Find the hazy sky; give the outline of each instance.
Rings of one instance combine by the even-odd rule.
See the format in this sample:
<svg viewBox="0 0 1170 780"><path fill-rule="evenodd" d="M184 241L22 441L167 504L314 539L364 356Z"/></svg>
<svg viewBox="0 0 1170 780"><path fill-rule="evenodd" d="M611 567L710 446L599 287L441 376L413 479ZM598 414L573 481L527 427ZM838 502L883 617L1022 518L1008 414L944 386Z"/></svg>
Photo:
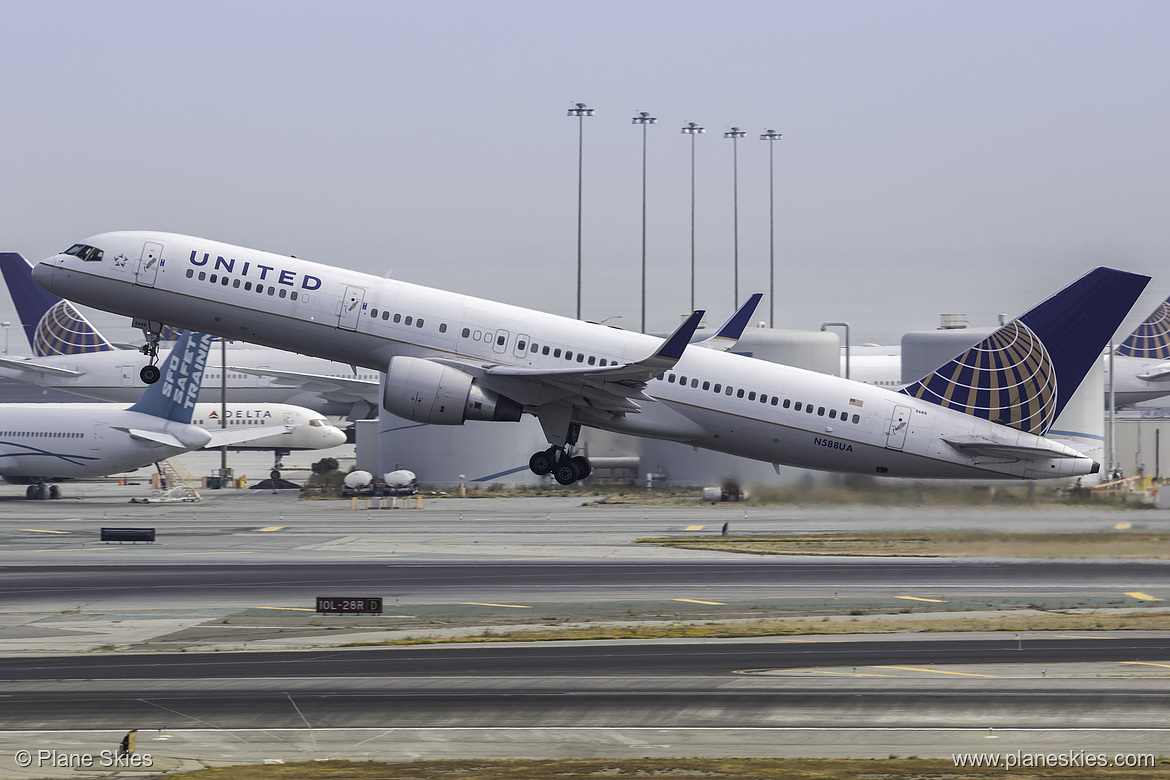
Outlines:
<svg viewBox="0 0 1170 780"><path fill-rule="evenodd" d="M1099 263L1154 275L1127 329L1169 295L1170 203L1170 4L1163 2L524 2L38 2L0 0L5 42L0 133L0 246L39 260L94 232L152 228L193 234L566 314L575 314L578 122L565 112L577 100L597 110L584 126L584 317L637 328L640 316L642 130L630 121L639 110L659 118L648 130L648 327L668 330L690 306L690 139L679 130L689 120L706 127L696 147L698 305L721 321L733 306L733 142L722 135L733 124L748 132L738 143L740 292L768 291L768 129L784 134L775 147L776 326L815 330L826 320L850 320L855 341L896 343L903 331L934 328L941 312L966 312L978 326L1020 312ZM94 318L122 339L131 335L126 319ZM15 319L5 295L0 317Z"/></svg>

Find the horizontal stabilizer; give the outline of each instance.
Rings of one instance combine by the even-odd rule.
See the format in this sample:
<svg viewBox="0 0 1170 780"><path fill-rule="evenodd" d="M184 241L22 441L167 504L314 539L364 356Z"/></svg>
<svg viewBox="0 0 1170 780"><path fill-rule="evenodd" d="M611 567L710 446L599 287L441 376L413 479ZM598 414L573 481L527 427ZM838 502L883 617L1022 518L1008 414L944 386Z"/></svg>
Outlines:
<svg viewBox="0 0 1170 780"><path fill-rule="evenodd" d="M700 345L709 348L724 351L731 349L739 340L750 321L762 297L762 293L755 293L723 324L713 336L700 343Z"/></svg>
<svg viewBox="0 0 1170 780"><path fill-rule="evenodd" d="M1070 458L1083 457L1077 452L1060 444L1055 447L1032 446L998 440L982 436L961 436L957 437L944 437L943 441L965 455L1021 460L1045 460L1055 458Z"/></svg>
<svg viewBox="0 0 1170 780"><path fill-rule="evenodd" d="M116 429L121 430L129 434L132 438L149 441L184 450L191 449L172 434L160 431L152 431L141 429L116 427Z"/></svg>
<svg viewBox="0 0 1170 780"><path fill-rule="evenodd" d="M1170 364L1160 364L1138 375L1137 378L1145 381L1156 382L1162 382L1170 380Z"/></svg>

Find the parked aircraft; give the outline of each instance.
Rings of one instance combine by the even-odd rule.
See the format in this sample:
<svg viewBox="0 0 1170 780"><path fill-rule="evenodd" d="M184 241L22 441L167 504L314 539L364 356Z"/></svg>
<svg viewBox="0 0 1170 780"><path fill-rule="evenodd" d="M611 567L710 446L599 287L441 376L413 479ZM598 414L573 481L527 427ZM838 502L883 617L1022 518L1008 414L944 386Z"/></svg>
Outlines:
<svg viewBox="0 0 1170 780"><path fill-rule="evenodd" d="M288 404L242 404L228 402L225 417L221 403L196 403L191 423L211 432L223 428L230 430L258 430L272 426L287 426L289 430L238 442L228 447L233 450L276 450L278 458L292 450L315 450L331 448L346 443L347 438L345 432L329 423L324 416L310 409ZM221 423L226 419L226 426Z"/></svg>
<svg viewBox="0 0 1170 780"><path fill-rule="evenodd" d="M928 376L897 391L757 360L688 342L704 312L695 312L666 341L550 314L179 234L132 231L93 235L35 266L34 279L51 292L87 305L133 317L155 335L163 322L284 349L293 349L387 372L382 408L406 419L435 424L460 424L467 420L516 421L526 412L538 417L551 447L533 454L529 467L566 485L589 475L589 460L572 453L582 426L680 442L774 463L841 472L915 478L1046 478L1096 473L1100 465L1071 448L1043 437L1148 281L1148 277L1106 268L1095 269ZM145 381L155 381L158 370L152 362L141 370Z"/></svg>
<svg viewBox="0 0 1170 780"><path fill-rule="evenodd" d="M32 281L32 266L17 252L0 252L0 267L32 349L32 357L0 357L0 376L107 401L131 404L147 386L139 379L139 345L120 345L110 342L70 303L40 287ZM234 403L285 403L305 407L323 414L354 420L376 415L380 383L380 373L286 351L232 345L227 352L227 398ZM209 368L204 372L201 398L208 402L220 400L223 364L217 350L209 358ZM172 329L159 334L163 341L179 337Z"/></svg>

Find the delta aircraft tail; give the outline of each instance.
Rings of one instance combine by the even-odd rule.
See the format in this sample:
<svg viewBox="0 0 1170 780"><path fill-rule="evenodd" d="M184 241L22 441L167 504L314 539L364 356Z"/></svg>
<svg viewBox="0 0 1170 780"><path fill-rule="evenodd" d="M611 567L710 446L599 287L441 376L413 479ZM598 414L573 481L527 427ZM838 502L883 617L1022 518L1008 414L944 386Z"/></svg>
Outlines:
<svg viewBox="0 0 1170 780"><path fill-rule="evenodd" d="M1170 358L1170 299L1167 299L1118 346L1115 354L1149 360L1165 360Z"/></svg>
<svg viewBox="0 0 1170 780"><path fill-rule="evenodd" d="M217 338L213 336L184 331L167 358L159 381L147 386L141 397L129 410L185 424L190 423L201 386L202 376L211 345Z"/></svg>
<svg viewBox="0 0 1170 780"><path fill-rule="evenodd" d="M1149 281L1149 277L1100 266L925 377L898 392L1036 435L1046 434Z"/></svg>

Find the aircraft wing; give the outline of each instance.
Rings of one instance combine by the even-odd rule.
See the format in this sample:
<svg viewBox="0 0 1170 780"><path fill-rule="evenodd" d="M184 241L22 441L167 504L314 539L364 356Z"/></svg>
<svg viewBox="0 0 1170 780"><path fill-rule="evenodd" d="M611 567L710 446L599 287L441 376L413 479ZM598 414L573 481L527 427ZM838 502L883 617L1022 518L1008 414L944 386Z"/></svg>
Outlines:
<svg viewBox="0 0 1170 780"><path fill-rule="evenodd" d="M86 372L42 364L28 360L5 357L0 357L0 366L14 369L31 373L73 377L82 375Z"/></svg>
<svg viewBox="0 0 1170 780"><path fill-rule="evenodd" d="M213 449L280 434L292 432L298 425L271 425L246 428L230 428L214 430L205 429L211 436L211 440L205 445L203 449Z"/></svg>
<svg viewBox="0 0 1170 780"><path fill-rule="evenodd" d="M229 366L227 370L260 377L271 377L294 387L328 396L330 394L344 394L348 399L355 396L375 404L379 404L379 382L356 378L350 378L299 372L275 370L262 368L248 368Z"/></svg>
<svg viewBox="0 0 1170 780"><path fill-rule="evenodd" d="M762 298L762 293L755 293L722 325L714 335L698 344L701 346L722 351L729 350L738 342Z"/></svg>
<svg viewBox="0 0 1170 780"><path fill-rule="evenodd" d="M963 454L1020 460L1045 460L1055 458L1071 458L1080 457L1078 453L1065 449L1062 445L1061 449L1029 446L1013 442L1001 441L985 436L958 436L956 437L944 437L943 441Z"/></svg>
<svg viewBox="0 0 1170 780"><path fill-rule="evenodd" d="M443 359L435 361L456 367L484 378L511 398L526 406L541 406L552 403L566 403L610 416L641 411L634 399L650 400L641 393L647 382L674 366L681 357L705 312L698 309L647 358L630 363L600 367L595 366L559 369L527 368L489 364L471 364Z"/></svg>

